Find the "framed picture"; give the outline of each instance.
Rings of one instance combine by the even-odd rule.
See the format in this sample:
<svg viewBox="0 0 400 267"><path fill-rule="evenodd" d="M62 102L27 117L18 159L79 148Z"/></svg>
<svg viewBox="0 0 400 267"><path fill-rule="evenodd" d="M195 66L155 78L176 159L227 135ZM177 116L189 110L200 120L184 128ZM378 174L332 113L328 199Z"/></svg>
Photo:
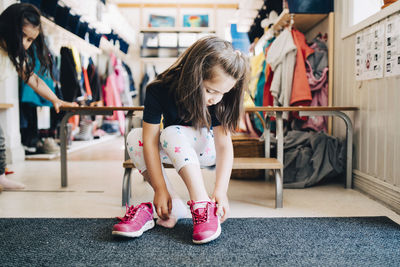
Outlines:
<svg viewBox="0 0 400 267"><path fill-rule="evenodd" d="M148 27L175 27L175 17L173 16L167 16L150 14L149 16L149 20Z"/></svg>
<svg viewBox="0 0 400 267"><path fill-rule="evenodd" d="M209 27L209 15L207 14L184 14L183 17L183 27Z"/></svg>

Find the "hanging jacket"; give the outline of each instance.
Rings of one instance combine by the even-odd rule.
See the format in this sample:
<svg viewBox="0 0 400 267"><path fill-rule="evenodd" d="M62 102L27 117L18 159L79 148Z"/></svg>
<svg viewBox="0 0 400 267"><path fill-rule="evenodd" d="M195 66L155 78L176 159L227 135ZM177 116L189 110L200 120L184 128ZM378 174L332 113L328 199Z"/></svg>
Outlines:
<svg viewBox="0 0 400 267"><path fill-rule="evenodd" d="M301 102L301 105L305 105L310 103L312 98L311 94L311 90L307 79L305 61L314 51L314 50L307 45L305 37L302 33L295 29L293 29L292 34L294 42L297 48L296 62L294 72L292 90L290 102L290 105L296 105L296 103Z"/></svg>
<svg viewBox="0 0 400 267"><path fill-rule="evenodd" d="M141 82L140 85L139 97L140 105L144 105L147 84L149 83L158 75L156 69L154 65L151 66L147 65L146 68L146 70L143 77Z"/></svg>
<svg viewBox="0 0 400 267"><path fill-rule="evenodd" d="M62 95L63 95L65 101L71 102L76 101L76 98L82 95L81 92L80 82L79 82L74 59L72 54L72 50L66 47L62 47L60 51L61 57L60 79Z"/></svg>
<svg viewBox="0 0 400 267"><path fill-rule="evenodd" d="M122 106L121 98L120 94L121 86L121 78L118 72L114 67L117 65L115 61L118 59L112 54L110 56L112 70L110 70L110 74L107 78L105 87L104 88L104 98L106 106L118 106L116 107ZM112 119L119 121L120 132L123 136L125 128L125 116L123 111L114 111Z"/></svg>
<svg viewBox="0 0 400 267"><path fill-rule="evenodd" d="M76 71L78 75L78 77L81 77L82 69L82 65L79 52L75 47L71 47L72 54L75 64Z"/></svg>
<svg viewBox="0 0 400 267"><path fill-rule="evenodd" d="M145 95L146 87L149 81L149 75L145 72L142 79L140 86L139 100L139 104L142 105L144 105Z"/></svg>
<svg viewBox="0 0 400 267"><path fill-rule="evenodd" d="M264 52L261 53L255 56L250 59L250 65L251 69L250 78L249 88L248 92L245 93L244 100L244 106L247 107L253 107L254 105L254 98L256 93L258 81L259 81L263 66L263 62L265 61L265 56Z"/></svg>
<svg viewBox="0 0 400 267"><path fill-rule="evenodd" d="M324 70L328 67L328 49L325 43L318 38L315 38L312 42L311 48L313 48L314 52L313 54L308 57L307 58L313 73L316 79L320 79L320 78L323 74Z"/></svg>
<svg viewBox="0 0 400 267"><path fill-rule="evenodd" d="M130 68L126 63L122 62L123 66L125 69L128 75L129 83L129 89L132 97L135 97L137 95L137 91L135 85L135 83L133 77L132 72Z"/></svg>
<svg viewBox="0 0 400 267"><path fill-rule="evenodd" d="M273 97L270 90L273 77L274 74L269 63L266 67L265 70L265 82L263 90L263 106L273 106ZM273 41L275 40L275 37L269 40L267 44L267 48L265 50L265 54L267 58L268 53Z"/></svg>
<svg viewBox="0 0 400 267"><path fill-rule="evenodd" d="M311 47L316 51L309 58L306 62L306 68L308 81L312 93L312 97L311 106L328 106L328 59L328 51L326 45L320 41L316 41ZM327 131L327 118L322 116L311 116L307 121L302 127L312 129L316 131ZM309 60L311 60L311 64Z"/></svg>
<svg viewBox="0 0 400 267"><path fill-rule="evenodd" d="M131 93L130 89L130 85L129 76L126 70L122 64L121 72L122 78L123 76L124 85L124 89L122 93L121 94L121 99L123 106L133 106L133 102Z"/></svg>
<svg viewBox="0 0 400 267"><path fill-rule="evenodd" d="M254 102L255 106L262 106L263 104L263 94L265 82L265 77L266 61L264 60L263 62L262 69L257 85L255 95L255 100ZM253 114L254 116L254 123L257 130L259 130L259 132L263 133L264 130L263 125L259 118L255 116L255 114ZM261 116L262 116L262 112L259 112Z"/></svg>
<svg viewBox="0 0 400 267"><path fill-rule="evenodd" d="M88 76L87 69L84 67L82 67L82 72L84 84L84 87L86 91L87 98L88 100L92 100L92 92Z"/></svg>
<svg viewBox="0 0 400 267"><path fill-rule="evenodd" d="M88 77L91 90L92 90L92 95L93 101L97 102L97 101L101 100L101 83L99 75L96 68L91 59L89 59L89 64L87 70Z"/></svg>
<svg viewBox="0 0 400 267"><path fill-rule="evenodd" d="M274 75L271 85L271 93L274 98L274 106L289 106L290 103L293 75L296 59L296 55L297 49L294 43L292 35L290 31L286 27L275 40L272 44L270 48L266 59L268 64L270 64ZM284 113L283 118L287 119L288 115Z"/></svg>

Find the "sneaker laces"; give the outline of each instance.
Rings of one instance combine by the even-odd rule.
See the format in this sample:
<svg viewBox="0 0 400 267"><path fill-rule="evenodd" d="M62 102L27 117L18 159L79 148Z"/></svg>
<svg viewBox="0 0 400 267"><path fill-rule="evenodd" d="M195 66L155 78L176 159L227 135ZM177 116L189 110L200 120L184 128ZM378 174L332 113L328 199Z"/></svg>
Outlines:
<svg viewBox="0 0 400 267"><path fill-rule="evenodd" d="M140 208L140 206L133 207L135 206L133 205L132 205L129 207L126 203L126 213L124 217L117 217L121 222L125 222L129 221L133 219L137 213L137 212Z"/></svg>
<svg viewBox="0 0 400 267"><path fill-rule="evenodd" d="M208 209L209 203L206 203L206 207L204 208L198 208L194 210L195 201L194 203L193 201L188 203L192 214L193 224L199 224L204 223L207 221L208 217Z"/></svg>

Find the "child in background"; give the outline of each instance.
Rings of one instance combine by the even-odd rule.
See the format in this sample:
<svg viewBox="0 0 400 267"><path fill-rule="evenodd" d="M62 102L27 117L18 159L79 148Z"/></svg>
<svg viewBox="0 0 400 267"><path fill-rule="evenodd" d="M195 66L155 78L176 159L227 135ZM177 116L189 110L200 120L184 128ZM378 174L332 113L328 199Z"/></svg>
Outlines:
<svg viewBox="0 0 400 267"><path fill-rule="evenodd" d="M51 90L33 71L35 67L34 50L36 53L41 65L41 72L47 70L51 70L52 64L48 49L44 41L43 33L41 27L41 16L39 10L31 4L13 4L1 13L0 18L0 84L13 74L9 69L15 68L19 76L38 94L51 102L58 113L61 106L77 106L77 103L71 103L60 100ZM25 188L23 184L10 180L5 177L5 166L6 166L4 134L0 124L0 187L7 189L20 189ZM0 88L0 90L6 90L6 88Z"/></svg>
<svg viewBox="0 0 400 267"><path fill-rule="evenodd" d="M193 217L193 242L197 244L207 243L217 238L221 232L220 223L228 217L229 207L227 192L233 161L233 148L230 133L236 129L241 111L244 91L248 83L248 59L238 51L234 50L231 43L213 36L208 36L199 40L186 50L172 66L157 77L146 89L143 118L143 129L132 129L127 138L127 146L130 157L138 170L151 185L155 193L153 203L158 217L157 224L170 228L174 227L178 220L186 215L186 207L182 200L178 198L166 176L162 163L172 163L187 187L191 199L188 203ZM153 214L153 206L150 202L127 208L127 212L113 228L112 234L131 237L138 237L145 231L154 227ZM216 165L216 184L211 197L207 194L200 167ZM161 115L163 118L164 130L160 130Z"/></svg>

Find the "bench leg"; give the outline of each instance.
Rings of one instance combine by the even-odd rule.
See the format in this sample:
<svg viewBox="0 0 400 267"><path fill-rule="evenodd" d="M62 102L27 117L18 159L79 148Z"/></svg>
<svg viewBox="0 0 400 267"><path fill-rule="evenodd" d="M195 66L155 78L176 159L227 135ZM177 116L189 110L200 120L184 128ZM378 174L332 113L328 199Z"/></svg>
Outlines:
<svg viewBox="0 0 400 267"><path fill-rule="evenodd" d="M131 189L131 173L132 169L130 168L126 168L124 174L122 188L122 206L128 205L128 206L130 205Z"/></svg>
<svg viewBox="0 0 400 267"><path fill-rule="evenodd" d="M268 114L266 114L265 119L265 125L263 134L264 142L264 150L265 158L270 158L270 152L271 138L270 136L271 122L270 118ZM265 174L265 181L269 181L270 179L270 171L269 169L265 169L264 176Z"/></svg>
<svg viewBox="0 0 400 267"><path fill-rule="evenodd" d="M280 168L279 170L278 168L276 171L275 169L275 189L276 203L275 208L282 208L283 206L283 181Z"/></svg>

